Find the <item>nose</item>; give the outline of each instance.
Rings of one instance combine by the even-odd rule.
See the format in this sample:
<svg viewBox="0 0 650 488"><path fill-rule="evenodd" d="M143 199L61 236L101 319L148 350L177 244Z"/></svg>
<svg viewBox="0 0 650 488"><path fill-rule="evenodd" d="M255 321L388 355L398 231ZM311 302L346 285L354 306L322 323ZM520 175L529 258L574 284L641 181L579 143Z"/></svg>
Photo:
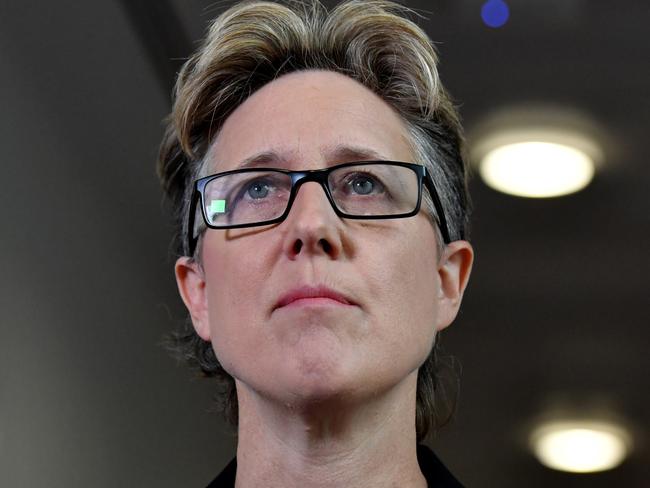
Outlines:
<svg viewBox="0 0 650 488"><path fill-rule="evenodd" d="M320 255L334 259L338 258L343 248L343 243L341 219L337 216L320 184L316 182L306 182L299 187L288 216L284 223L286 230L284 249L287 256L293 260L297 259L301 256L309 256Z"/></svg>

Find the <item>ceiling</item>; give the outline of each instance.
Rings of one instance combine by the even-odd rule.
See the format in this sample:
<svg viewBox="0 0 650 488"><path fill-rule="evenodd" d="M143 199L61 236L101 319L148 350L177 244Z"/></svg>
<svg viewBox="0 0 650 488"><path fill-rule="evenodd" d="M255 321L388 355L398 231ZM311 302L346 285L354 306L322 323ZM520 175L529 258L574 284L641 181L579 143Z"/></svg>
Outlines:
<svg viewBox="0 0 650 488"><path fill-rule="evenodd" d="M1 93L0 140L3 149L2 236L0 243L0 476L1 486L204 486L234 454L235 439L211 408L211 386L171 359L159 345L161 337L183 319L184 311L176 293L168 244L171 233L153 168L174 73L199 40L209 20L229 3L192 0L66 2L15 2L0 7ZM650 318L648 310L650 219L650 170L646 145L650 123L650 5L640 0L510 0L511 19L502 29L491 29L480 23L481 0L406 1L427 16L419 21L439 46L442 79L458 102L470 139L486 118L513 107L535 114L542 106L577 112L600 128L606 163L588 189L560 199L530 200L498 194L476 178L470 184L475 207L472 239L478 257L460 317L442 336L443 348L463 365L457 417L432 440L432 447L467 486L584 487L645 486L650 478L649 425ZM626 420L635 437L636 450L619 468L599 474L572 475L543 468L525 449L526 433L535 420L557 409L573 409L585 415L602 410Z"/></svg>

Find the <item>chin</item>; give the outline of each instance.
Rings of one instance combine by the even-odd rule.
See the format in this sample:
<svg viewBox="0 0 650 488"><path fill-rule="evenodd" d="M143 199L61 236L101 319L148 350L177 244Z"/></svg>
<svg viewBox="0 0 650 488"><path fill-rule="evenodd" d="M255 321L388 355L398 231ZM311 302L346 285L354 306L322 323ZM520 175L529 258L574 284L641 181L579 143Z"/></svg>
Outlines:
<svg viewBox="0 0 650 488"><path fill-rule="evenodd" d="M294 356L288 360L273 378L269 378L267 385L273 385L276 398L297 406L301 404L306 405L326 402L333 400L349 397L354 391L358 389L362 379L355 376L353 368L346 367L346 363L341 357L335 358L317 354L313 354L300 357Z"/></svg>
<svg viewBox="0 0 650 488"><path fill-rule="evenodd" d="M292 390L307 397L324 397L335 395L342 390L346 390L345 385L349 383L350 379L346 378L340 363L336 364L335 362L328 360L320 360L317 358L312 358L300 362L293 371L288 372L293 386Z"/></svg>

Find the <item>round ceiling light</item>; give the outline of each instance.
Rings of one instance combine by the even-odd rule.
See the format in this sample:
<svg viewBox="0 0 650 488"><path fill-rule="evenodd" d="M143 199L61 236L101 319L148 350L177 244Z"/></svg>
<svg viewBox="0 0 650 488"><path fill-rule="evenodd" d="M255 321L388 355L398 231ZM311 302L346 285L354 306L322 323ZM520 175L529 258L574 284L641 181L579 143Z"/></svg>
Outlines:
<svg viewBox="0 0 650 488"><path fill-rule="evenodd" d="M586 153L574 147L556 143L532 140L507 144L496 148L487 153L480 164L480 173L485 182L493 188L505 193L526 197L553 197L573 193L582 189L590 183L594 174L594 162Z"/></svg>
<svg viewBox="0 0 650 488"><path fill-rule="evenodd" d="M579 473L602 471L614 468L620 464L628 453L631 447L631 437L622 427L602 421L554 421L541 426L534 431L530 438L531 446L535 455L541 463L550 468L563 471Z"/></svg>
<svg viewBox="0 0 650 488"><path fill-rule="evenodd" d="M487 185L501 192L518 196L535 198L556 197L576 192L584 188L592 181L596 169L603 159L603 151L593 136L589 136L590 131L588 127L583 131L578 130L581 125L572 120L568 124L567 119L559 110L555 116L552 111L541 112L534 110L523 116L517 113L510 119L503 116L499 119L490 120L474 139L471 148L471 158L478 167L479 173ZM540 121L536 122L530 120L533 114L540 114Z"/></svg>

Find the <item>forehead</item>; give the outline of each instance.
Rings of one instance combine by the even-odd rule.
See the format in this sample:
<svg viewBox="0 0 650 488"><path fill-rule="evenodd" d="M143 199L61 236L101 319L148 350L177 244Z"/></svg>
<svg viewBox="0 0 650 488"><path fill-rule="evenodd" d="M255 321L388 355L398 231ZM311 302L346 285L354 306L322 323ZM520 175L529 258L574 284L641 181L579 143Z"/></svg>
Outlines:
<svg viewBox="0 0 650 488"><path fill-rule="evenodd" d="M412 152L405 125L399 115L382 99L363 85L341 74L327 71L304 71L285 75L262 87L239 106L227 119L216 137L208 154L209 171L222 171L239 167L261 155L274 165L305 168L318 167L346 160L365 159L381 159L403 161L412 161Z"/></svg>

